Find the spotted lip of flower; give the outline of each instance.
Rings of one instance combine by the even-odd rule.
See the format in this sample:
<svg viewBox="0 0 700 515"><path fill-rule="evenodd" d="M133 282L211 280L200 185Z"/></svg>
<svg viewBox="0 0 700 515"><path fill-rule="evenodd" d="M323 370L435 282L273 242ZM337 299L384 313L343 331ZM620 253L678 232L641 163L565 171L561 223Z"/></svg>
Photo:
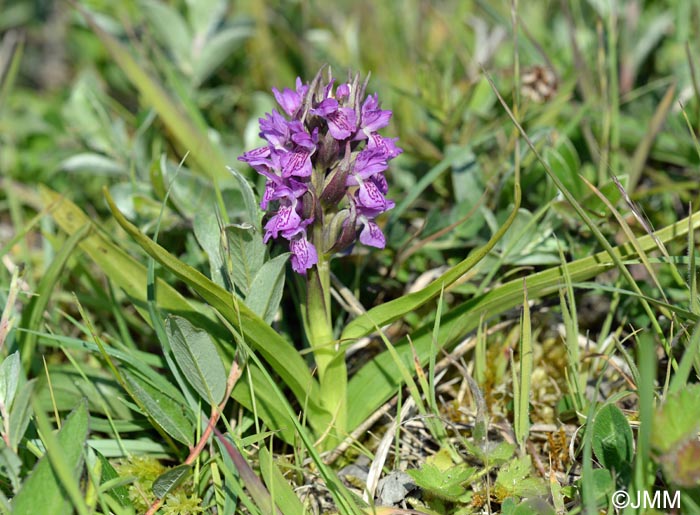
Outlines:
<svg viewBox="0 0 700 515"><path fill-rule="evenodd" d="M350 137L357 129L355 112L352 108L346 107L340 107L338 101L334 98L327 98L316 108L311 110L311 113L319 116L325 119L328 123L328 130L333 137L338 140L342 140Z"/></svg>
<svg viewBox="0 0 700 515"><path fill-rule="evenodd" d="M305 234L302 233L303 236L294 238L290 241L290 249L292 253L291 261L293 270L298 273L303 274L310 268L318 262L318 257L316 249L306 238Z"/></svg>
<svg viewBox="0 0 700 515"><path fill-rule="evenodd" d="M383 249L386 244L384 235L378 225L370 220L366 219L364 220L360 220L363 224L363 229L361 230L359 238L360 242L368 246L372 246L378 248Z"/></svg>
<svg viewBox="0 0 700 515"><path fill-rule="evenodd" d="M381 109L377 94L365 96L366 81L361 84L358 76L348 82L337 85L331 76L325 82L320 71L310 84L305 84L297 77L295 89L271 90L282 111L273 110L260 119L260 135L267 145L245 152L240 158L267 179L260 206L271 214L265 225L264 242L280 237L288 240L293 271L303 274L319 262L319 248L325 259L327 253L340 251L358 240L365 245L382 248L386 245L384 234L375 220L382 213L394 207L394 202L386 197L388 186L384 173L389 161L403 152L396 144L397 138L382 137L377 131L387 126L392 115L391 111Z"/></svg>
<svg viewBox="0 0 700 515"><path fill-rule="evenodd" d="M393 201L387 200L383 195L378 187L372 180L368 180L361 183L356 194L357 200L361 206L369 210L379 213L383 212L389 209L394 205Z"/></svg>
<svg viewBox="0 0 700 515"><path fill-rule="evenodd" d="M283 152L281 156L282 176L286 178L291 176L308 177L312 174L312 166L311 155L315 152L318 139L318 131L316 128L311 135L305 132L295 132L291 138L295 146L288 152Z"/></svg>
<svg viewBox="0 0 700 515"><path fill-rule="evenodd" d="M265 228L266 232L264 240L266 242L271 238L277 238L280 232L284 235L286 233L288 234L296 231L300 228L302 221L296 210L296 205L294 204L280 207L276 214L266 223Z"/></svg>

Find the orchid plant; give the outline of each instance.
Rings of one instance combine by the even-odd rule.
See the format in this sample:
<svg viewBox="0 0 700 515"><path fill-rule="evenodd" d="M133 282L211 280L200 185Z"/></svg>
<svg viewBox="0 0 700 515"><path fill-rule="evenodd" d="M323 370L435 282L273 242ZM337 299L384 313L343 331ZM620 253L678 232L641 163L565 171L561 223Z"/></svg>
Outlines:
<svg viewBox="0 0 700 515"><path fill-rule="evenodd" d="M358 74L350 81L337 85L329 69L324 80L322 68L309 84L297 78L295 89L271 90L286 116L275 110L260 119L260 135L267 144L244 153L240 158L267 179L260 207L268 213L264 242L280 238L288 242L293 270L305 277L305 298L302 309L306 335L313 350L318 371L323 407L331 413L337 428L345 428L347 375L343 350L335 342L331 320L330 258L357 242L380 249L385 247L385 237L375 219L394 206L394 202L386 197L388 185L384 174L390 161L403 152L396 144L397 138L386 138L377 132L388 125L393 112L381 109L377 94L365 96L367 80L361 83Z"/></svg>

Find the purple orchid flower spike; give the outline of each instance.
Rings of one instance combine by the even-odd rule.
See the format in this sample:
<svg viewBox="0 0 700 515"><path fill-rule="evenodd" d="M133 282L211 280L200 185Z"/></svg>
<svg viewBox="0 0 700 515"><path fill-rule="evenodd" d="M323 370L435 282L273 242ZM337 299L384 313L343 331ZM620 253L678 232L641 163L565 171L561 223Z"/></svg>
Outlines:
<svg viewBox="0 0 700 515"><path fill-rule="evenodd" d="M348 82L337 85L331 75L324 81L320 71L308 85L297 78L295 89L271 90L284 115L275 110L260 119L260 136L267 142L264 146L246 152L239 158L266 178L266 185L260 206L269 213L265 227L264 240L283 238L289 242L292 268L297 273L304 274L322 261L326 263L332 253L347 247L355 241L377 248L384 248L386 241L376 218L395 206L394 202L386 197L389 188L384 174L390 161L403 152L396 144L397 138L387 138L377 132L389 124L393 112L381 109L377 94L365 96L366 81L361 84L358 76Z"/></svg>

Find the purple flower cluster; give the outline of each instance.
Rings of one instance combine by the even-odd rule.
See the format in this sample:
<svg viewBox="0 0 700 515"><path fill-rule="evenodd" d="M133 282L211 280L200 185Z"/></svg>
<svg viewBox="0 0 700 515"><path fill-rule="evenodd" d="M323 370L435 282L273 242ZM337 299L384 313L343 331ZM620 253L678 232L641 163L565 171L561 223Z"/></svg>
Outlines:
<svg viewBox="0 0 700 515"><path fill-rule="evenodd" d="M247 163L266 178L266 186L260 205L271 214L265 225L265 242L280 237L289 241L292 266L296 272L303 274L318 262L320 252L325 255L343 250L357 239L363 244L380 248L385 247L385 237L375 221L376 217L394 206L394 202L385 197L388 187L384 174L390 160L403 152L395 143L398 138L385 138L376 132L389 124L392 112L380 108L376 94L365 97L367 81L360 83L359 76L336 87L330 72L324 82L321 70L309 85L297 78L295 89L271 90L286 116L275 110L260 119L260 135L268 144L243 154L238 159Z"/></svg>

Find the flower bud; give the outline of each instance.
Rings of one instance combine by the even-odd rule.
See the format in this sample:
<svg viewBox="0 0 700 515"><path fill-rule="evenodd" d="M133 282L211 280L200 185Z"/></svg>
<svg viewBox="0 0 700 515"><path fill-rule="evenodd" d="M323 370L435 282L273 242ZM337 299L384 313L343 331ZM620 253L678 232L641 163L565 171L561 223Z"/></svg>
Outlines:
<svg viewBox="0 0 700 515"><path fill-rule="evenodd" d="M327 253L340 253L355 242L357 235L357 230L355 229L356 221L354 216L349 209L344 209L333 216L331 223L327 225L324 231L324 248Z"/></svg>

